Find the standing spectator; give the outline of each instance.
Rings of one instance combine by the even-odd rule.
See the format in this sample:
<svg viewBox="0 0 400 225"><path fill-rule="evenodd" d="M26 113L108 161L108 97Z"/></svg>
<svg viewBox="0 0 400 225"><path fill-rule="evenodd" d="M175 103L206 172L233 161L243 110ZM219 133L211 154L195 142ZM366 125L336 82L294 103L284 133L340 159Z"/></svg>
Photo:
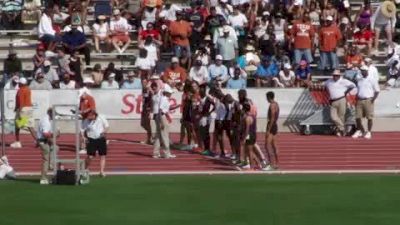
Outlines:
<svg viewBox="0 0 400 225"><path fill-rule="evenodd" d="M187 78L187 73L185 69L180 66L179 65L179 60L176 56L171 59L171 65L164 72L162 79L165 83L169 84L172 88L177 88L178 90L182 90L184 84Z"/></svg>
<svg viewBox="0 0 400 225"><path fill-rule="evenodd" d="M259 87L265 86L270 87L277 87L276 78L279 72L279 68L277 66L274 62L271 62L271 59L267 57L264 57L261 64L257 66L257 70L255 75L256 77L256 86Z"/></svg>
<svg viewBox="0 0 400 225"><path fill-rule="evenodd" d="M34 55L32 60L34 65L34 71L36 71L38 69L42 69L43 67L44 62L46 59L45 53L45 49L42 45L38 45L36 51L35 55Z"/></svg>
<svg viewBox="0 0 400 225"><path fill-rule="evenodd" d="M189 37L191 36L192 30L191 26L188 22L183 20L183 16L181 12L177 11L179 12L176 12L176 16L177 20L176 21L172 21L169 26L169 30L172 41L174 45L174 50L175 56L180 57L182 49L186 49L189 55L190 55L191 50L190 49Z"/></svg>
<svg viewBox="0 0 400 225"><path fill-rule="evenodd" d="M56 35L56 31L54 30L52 22L53 12L51 8L46 8L43 13L40 20L38 27L38 32L40 41L44 42L47 46L48 50L53 51L56 45L56 43L61 39Z"/></svg>
<svg viewBox="0 0 400 225"><path fill-rule="evenodd" d="M246 80L241 77L241 69L238 67L236 67L234 68L233 77L228 80L226 88L227 87L229 89L245 89L246 87Z"/></svg>
<svg viewBox="0 0 400 225"><path fill-rule="evenodd" d="M205 24L205 28L208 34L211 34L209 35L213 36L214 32L216 32L218 28L222 26L225 20L223 16L219 14L217 14L217 11L215 7L210 7L210 14L206 19Z"/></svg>
<svg viewBox="0 0 400 225"><path fill-rule="evenodd" d="M8 56L4 61L3 69L5 77L8 78L9 78L15 75L19 76L22 72L22 64L21 60L17 57L17 53L16 52L12 47L9 51Z"/></svg>
<svg viewBox="0 0 400 225"><path fill-rule="evenodd" d="M116 9L113 12L114 17L110 22L110 30L112 39L112 43L114 47L118 52L119 53L123 53L129 46L131 42L131 40L129 34L129 30L131 29L131 25L129 25L127 20L120 15L120 10ZM120 46L124 46L121 49Z"/></svg>
<svg viewBox="0 0 400 225"><path fill-rule="evenodd" d="M9 146L12 148L22 148L22 145L20 141L20 129L27 128L34 139L36 140L36 137L34 129L34 124L32 104L31 95L31 89L27 85L27 81L23 76L19 81L19 88L16 95L15 106L15 135L16 141Z"/></svg>
<svg viewBox="0 0 400 225"><path fill-rule="evenodd" d="M314 29L309 20L308 14L304 13L301 20L299 20L295 21L292 27L291 33L292 37L292 41L294 49L294 60L296 64L299 64L303 57L305 58L308 63L311 63L313 60L311 52L312 45L314 38Z"/></svg>
<svg viewBox="0 0 400 225"><path fill-rule="evenodd" d="M371 26L374 30L375 31L374 54L376 54L378 50L379 41L381 30L385 30L387 41L388 44L390 48L394 48L394 45L392 39L396 23L396 6L392 1L386 0L388 1L385 1L381 4L379 6L376 10L371 19Z"/></svg>
<svg viewBox="0 0 400 225"><path fill-rule="evenodd" d="M338 60L336 53L337 48L338 44L342 37L341 38L341 33L339 29L335 23L333 23L333 17L329 15L326 19L325 26L323 26L320 30L319 34L320 50L320 56L321 60L320 67L321 70L330 69L337 69L339 65Z"/></svg>
<svg viewBox="0 0 400 225"><path fill-rule="evenodd" d="M148 59L157 62L160 56L160 53L159 48L157 44L153 38L154 37L148 36L147 36L143 44L143 46L139 46L145 49L146 49L148 55Z"/></svg>
<svg viewBox="0 0 400 225"><path fill-rule="evenodd" d="M97 151L100 156L100 176L105 178L105 172L107 149L107 142L106 135L108 131L109 127L109 123L104 116L98 114L95 110L90 110L88 114L85 127L84 134L88 141L86 145L87 152L87 156L85 166L87 170L90 167L92 159L96 156Z"/></svg>
<svg viewBox="0 0 400 225"><path fill-rule="evenodd" d="M185 69L187 71L189 71L191 69L192 65L192 61L190 56L189 55L188 51L185 49L183 49L182 52L181 56L177 58L179 58L179 65Z"/></svg>
<svg viewBox="0 0 400 225"><path fill-rule="evenodd" d="M197 59L194 64L194 65L190 70L189 75L189 79L193 81L195 81L200 85L207 84L209 80L209 76L207 67L203 66L201 60L199 60Z"/></svg>
<svg viewBox="0 0 400 225"><path fill-rule="evenodd" d="M77 87L76 82L73 80L71 80L70 75L67 73L63 75L63 79L60 83L60 89L65 90L69 90L76 89Z"/></svg>
<svg viewBox="0 0 400 225"><path fill-rule="evenodd" d="M224 64L229 67L231 66L233 62L236 58L238 54L238 44L237 40L231 37L229 28L225 26L223 29L223 36L218 38L215 46L219 55L221 55L224 60Z"/></svg>
<svg viewBox="0 0 400 225"><path fill-rule="evenodd" d="M35 72L35 79L30 82L29 88L32 90L52 90L53 88L50 82L46 79L45 79L43 71L40 69Z"/></svg>
<svg viewBox="0 0 400 225"><path fill-rule="evenodd" d="M52 68L51 67L51 62L49 60L45 60L43 70L44 75L46 80L47 80L52 84L53 88L57 88L59 87L59 83L60 79L59 76L56 71Z"/></svg>
<svg viewBox="0 0 400 225"><path fill-rule="evenodd" d="M110 29L108 23L104 20L106 20L106 17L103 15L99 15L96 21L93 25L93 38L95 46L95 50L100 53L101 52L100 47L100 43L105 42L107 45L107 49L109 49L109 45L111 44L110 36L109 38L110 33Z"/></svg>
<svg viewBox="0 0 400 225"><path fill-rule="evenodd" d="M242 47L243 44L244 45L246 30L248 26L248 21L246 17L243 13L240 12L240 8L239 7L235 7L233 8L233 12L230 16L229 14L228 20L230 24L235 30L238 37L238 41Z"/></svg>
<svg viewBox="0 0 400 225"><path fill-rule="evenodd" d="M192 34L190 37L190 49L195 52L197 52L196 51L198 47L198 43L202 42L203 38L204 21L205 19L202 12L202 6L201 1L199 5L195 2L194 10L189 14L189 20L192 26Z"/></svg>
<svg viewBox="0 0 400 225"><path fill-rule="evenodd" d="M101 89L119 89L119 85L118 84L115 80L116 73L115 75L115 73L111 73L108 77L106 81L105 79L101 84Z"/></svg>
<svg viewBox="0 0 400 225"><path fill-rule="evenodd" d="M219 85L220 86L228 81L229 78L227 66L223 65L223 56L221 55L217 55L215 59L215 63L210 65L208 68L209 75L211 82L217 82Z"/></svg>
<svg viewBox="0 0 400 225"><path fill-rule="evenodd" d="M286 88L295 87L295 83L296 77L294 72L290 64L285 64L283 67L283 71L282 69L279 73L279 82L278 86Z"/></svg>
<svg viewBox="0 0 400 225"><path fill-rule="evenodd" d="M145 7L143 9L141 15L141 25L144 29L146 27L148 22L154 23L158 20L160 11L159 12L159 8L155 7L157 6L157 0L147 0L144 4Z"/></svg>
<svg viewBox="0 0 400 225"><path fill-rule="evenodd" d="M309 66L305 60L301 60L300 63L300 64L295 71L296 81L296 86L299 87L306 87L311 81L311 71Z"/></svg>
<svg viewBox="0 0 400 225"><path fill-rule="evenodd" d="M86 39L85 34L77 29L79 27L75 24L71 24L71 31L68 32L63 35L62 40L64 48L65 48L67 53L71 54L76 51L85 55L85 59L86 65L90 65L90 51L89 47L86 42Z"/></svg>
<svg viewBox="0 0 400 225"><path fill-rule="evenodd" d="M41 5L41 1L39 0L26 0L24 3L24 9L22 12L21 19L23 23L27 24L34 23L36 24L39 20L41 16L41 8L40 10Z"/></svg>
<svg viewBox="0 0 400 225"><path fill-rule="evenodd" d="M374 103L379 94L380 90L378 82L375 81L374 78L369 78L368 66L363 66L359 69L361 69L362 78L358 80L357 84L358 94L357 92L356 115L356 119L357 131L353 134L352 138L358 138L363 136L367 139L371 139L372 135L371 132L373 124ZM368 128L366 132L364 128L361 121L365 116L368 121Z"/></svg>
<svg viewBox="0 0 400 225"><path fill-rule="evenodd" d="M128 75L128 79L124 81L121 87L121 89L142 89L142 85L141 81L133 71L129 71Z"/></svg>

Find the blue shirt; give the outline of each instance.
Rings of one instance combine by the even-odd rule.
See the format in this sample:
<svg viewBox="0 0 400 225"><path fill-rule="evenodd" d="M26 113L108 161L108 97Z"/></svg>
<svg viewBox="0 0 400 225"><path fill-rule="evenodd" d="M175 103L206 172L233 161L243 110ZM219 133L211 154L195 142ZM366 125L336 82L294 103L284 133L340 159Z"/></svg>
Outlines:
<svg viewBox="0 0 400 225"><path fill-rule="evenodd" d="M246 88L246 80L241 78L240 78L236 80L232 78L228 80L226 88L231 89L241 89Z"/></svg>
<svg viewBox="0 0 400 225"><path fill-rule="evenodd" d="M228 76L228 70L226 66L224 65L216 66L218 65L213 64L211 65L210 65L208 69L209 71L210 80L215 79L218 77L223 80L226 80Z"/></svg>
<svg viewBox="0 0 400 225"><path fill-rule="evenodd" d="M309 67L308 66L304 69L300 68L300 67L295 70L295 76L301 78L299 79L306 80L308 75L308 73L309 75L311 71Z"/></svg>
<svg viewBox="0 0 400 225"><path fill-rule="evenodd" d="M124 82L121 87L121 89L142 89L142 84L140 79L135 78L133 82L131 83L128 81L124 81Z"/></svg>
<svg viewBox="0 0 400 225"><path fill-rule="evenodd" d="M263 66L265 65L260 64L257 68L256 74L257 76L266 78L267 77L273 77L277 76L278 72L279 72L278 69L277 65L274 63L270 63L268 67Z"/></svg>
<svg viewBox="0 0 400 225"><path fill-rule="evenodd" d="M76 33L69 32L65 33L62 38L62 42L68 45L69 46L73 47L77 47L78 46L86 43L86 39L85 34L79 31L74 32Z"/></svg>

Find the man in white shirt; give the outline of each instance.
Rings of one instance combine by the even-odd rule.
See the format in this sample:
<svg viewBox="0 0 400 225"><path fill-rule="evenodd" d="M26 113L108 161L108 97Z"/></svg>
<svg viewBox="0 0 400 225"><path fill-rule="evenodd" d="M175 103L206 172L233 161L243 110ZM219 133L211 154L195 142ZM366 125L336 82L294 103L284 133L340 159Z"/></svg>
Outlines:
<svg viewBox="0 0 400 225"><path fill-rule="evenodd" d="M371 58L365 58L364 61L365 64L368 68L368 78L373 79L377 82L379 83L379 73L377 68L373 63Z"/></svg>
<svg viewBox="0 0 400 225"><path fill-rule="evenodd" d="M119 53L123 53L129 46L131 42L130 36L128 31L131 29L131 25L128 24L127 20L120 15L120 10L117 9L113 11L114 18L110 22L110 29L112 37L112 43L115 48ZM124 46L121 49L120 46Z"/></svg>
<svg viewBox="0 0 400 225"><path fill-rule="evenodd" d="M101 85L101 89L119 89L119 85L115 80L116 73L115 75L115 73L111 73L108 77L108 79L103 81L102 81Z"/></svg>
<svg viewBox="0 0 400 225"><path fill-rule="evenodd" d="M44 42L48 44L48 49L49 51L53 51L55 47L57 42L61 40L60 39L56 34L55 30L53 28L52 22L53 12L51 8L46 8L40 19L38 29L39 39Z"/></svg>
<svg viewBox="0 0 400 225"><path fill-rule="evenodd" d="M106 134L109 128L109 124L104 116L98 114L95 110L91 110L89 113L86 121L87 125L85 129L84 134L87 139L86 150L87 150L86 169L88 169L92 160L96 155L97 151L100 156L100 176L105 177L105 170L107 150L107 145Z"/></svg>
<svg viewBox="0 0 400 225"><path fill-rule="evenodd" d="M324 83L325 89L328 91L330 99L330 115L331 119L337 127L337 136L346 136L345 125L345 115L347 107L346 95L353 89L357 86L354 83L346 79L343 79L340 70L334 70L333 77L328 80Z"/></svg>
<svg viewBox="0 0 400 225"><path fill-rule="evenodd" d="M49 179L48 181L47 174L50 167L51 169L51 158L52 152L56 146L54 146L53 141L53 135L54 133L52 129L52 124L51 124L53 113L52 109L51 108L47 110L47 114L41 119L40 119L37 132L37 142L41 150L42 156L42 164L41 177L40 184L45 185L49 184ZM57 133L58 137L59 133Z"/></svg>
<svg viewBox="0 0 400 225"><path fill-rule="evenodd" d="M359 79L357 83L358 92L357 92L356 115L356 119L357 131L353 134L352 138L358 138L364 136L364 138L369 139L372 137L371 132L373 124L374 103L379 94L380 90L379 84L375 80L370 78L368 66L363 66L359 69L361 70L362 78ZM368 129L366 132L362 124L362 118L366 117L368 121Z"/></svg>
<svg viewBox="0 0 400 225"><path fill-rule="evenodd" d="M173 92L172 88L168 84L164 84L164 89L157 92L153 95L153 109L152 107L153 116L156 128L155 131L153 154L153 158L161 158L160 147L162 142L164 146L164 158L176 158L176 155L171 154L170 150L169 129L169 125L171 122L171 117L169 111L180 107L180 105L175 106L171 107L169 100ZM151 87L152 91L157 91L157 84L152 82Z"/></svg>
<svg viewBox="0 0 400 225"><path fill-rule="evenodd" d="M194 63L194 66L190 69L189 74L189 79L193 81L195 81L200 85L208 83L209 79L209 75L207 67L203 66L201 60L197 59Z"/></svg>

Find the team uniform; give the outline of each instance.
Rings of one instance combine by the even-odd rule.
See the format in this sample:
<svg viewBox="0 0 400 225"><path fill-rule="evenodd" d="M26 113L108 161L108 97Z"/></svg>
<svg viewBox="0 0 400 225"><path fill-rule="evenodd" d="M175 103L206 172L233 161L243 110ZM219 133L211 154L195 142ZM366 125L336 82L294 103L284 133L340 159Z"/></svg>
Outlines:
<svg viewBox="0 0 400 225"><path fill-rule="evenodd" d="M270 131L272 135L277 135L278 133L278 127L277 123L279 116L279 109L278 102L277 104L276 102L272 104L276 104L278 109L277 110L276 115L275 113L275 118L272 118L271 106L270 108L269 106L268 113L268 118L267 129L271 128L270 129ZM271 125L270 121L274 121Z"/></svg>

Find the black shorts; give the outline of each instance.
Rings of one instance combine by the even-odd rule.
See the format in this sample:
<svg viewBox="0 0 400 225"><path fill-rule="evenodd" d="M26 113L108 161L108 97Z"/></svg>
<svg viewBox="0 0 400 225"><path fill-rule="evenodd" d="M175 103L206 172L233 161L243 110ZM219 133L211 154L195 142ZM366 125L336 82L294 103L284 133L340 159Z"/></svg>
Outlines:
<svg viewBox="0 0 400 225"><path fill-rule="evenodd" d="M92 156L96 156L96 151L98 151L98 154L101 156L106 156L107 154L107 145L106 140L103 136L102 138L96 139L94 139L88 138L88 142L86 146L87 154L87 155Z"/></svg>
<svg viewBox="0 0 400 225"><path fill-rule="evenodd" d="M278 127L276 123L271 125L272 126L270 132L272 135L277 135L278 133ZM269 124L268 126L270 126Z"/></svg>
<svg viewBox="0 0 400 225"><path fill-rule="evenodd" d="M256 144L256 137L252 135L250 135L250 136L247 140L246 138L245 145L252 145Z"/></svg>
<svg viewBox="0 0 400 225"><path fill-rule="evenodd" d="M215 120L215 133L218 134L223 134L224 129L224 125L222 120Z"/></svg>

